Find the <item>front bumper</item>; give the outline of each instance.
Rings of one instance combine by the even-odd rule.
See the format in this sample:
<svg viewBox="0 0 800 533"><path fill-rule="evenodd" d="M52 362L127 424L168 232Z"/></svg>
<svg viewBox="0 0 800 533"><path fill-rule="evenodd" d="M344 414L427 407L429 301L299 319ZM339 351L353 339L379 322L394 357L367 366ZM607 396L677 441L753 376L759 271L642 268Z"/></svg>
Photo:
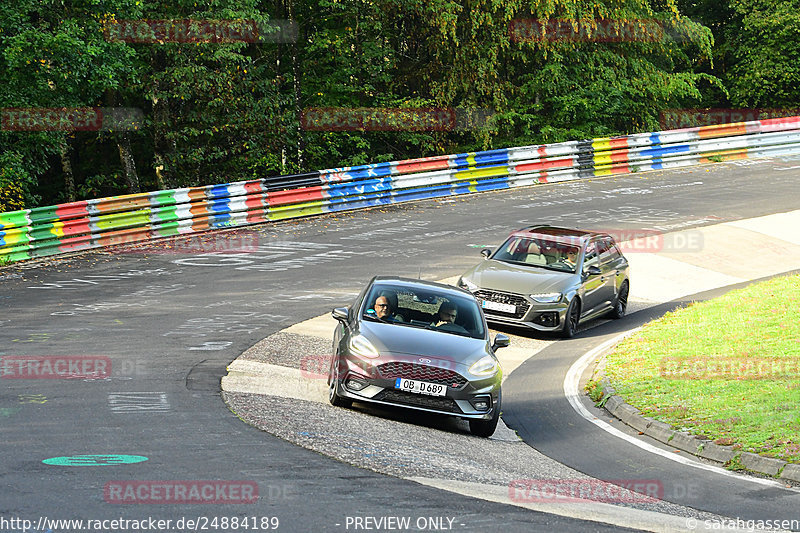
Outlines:
<svg viewBox="0 0 800 533"><path fill-rule="evenodd" d="M419 371L403 373L394 368L391 372L383 371L378 367L387 365L373 365L372 360L366 361L357 357L351 357L341 360L344 364L340 369L340 378L337 389L337 395L355 401L412 409L431 413L447 415L468 419L491 419L499 396L501 376L501 371L487 378L467 378L454 370L440 369L432 374L445 374L450 373L461 378L449 381L444 377L420 380L424 381L445 384L447 388L445 396L432 396L403 391L395 389L395 382L397 378L419 379ZM475 406L483 401L488 406L482 410ZM414 365L420 367L426 365Z"/></svg>
<svg viewBox="0 0 800 533"><path fill-rule="evenodd" d="M474 292L475 297L481 302L486 301L515 306L516 312L503 312L487 308L482 304L484 314L487 321L491 323L511 325L533 329L545 332L554 332L562 329L569 304L562 298L560 302L544 304L534 301L529 297L513 293L483 289Z"/></svg>

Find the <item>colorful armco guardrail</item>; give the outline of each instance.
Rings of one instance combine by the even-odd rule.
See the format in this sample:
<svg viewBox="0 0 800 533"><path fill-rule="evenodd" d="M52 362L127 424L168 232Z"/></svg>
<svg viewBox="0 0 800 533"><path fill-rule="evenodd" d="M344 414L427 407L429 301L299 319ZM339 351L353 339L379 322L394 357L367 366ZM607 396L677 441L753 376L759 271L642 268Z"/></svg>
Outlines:
<svg viewBox="0 0 800 533"><path fill-rule="evenodd" d="M415 200L641 171L672 168L716 161L800 154L800 116L709 126L535 146L529 146L325 170L302 174L217 185L177 189L83 201L11 212L0 213L0 262L21 260L111 245L136 242L219 228L225 228Z"/></svg>

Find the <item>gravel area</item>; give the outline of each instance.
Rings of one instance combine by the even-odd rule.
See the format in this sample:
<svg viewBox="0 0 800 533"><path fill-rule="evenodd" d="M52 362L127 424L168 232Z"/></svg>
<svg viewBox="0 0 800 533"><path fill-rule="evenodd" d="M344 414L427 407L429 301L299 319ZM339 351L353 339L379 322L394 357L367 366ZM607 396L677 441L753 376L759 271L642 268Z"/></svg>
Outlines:
<svg viewBox="0 0 800 533"><path fill-rule="evenodd" d="M242 354L238 359L254 361L271 364L285 366L291 368L300 368L304 357L323 357L328 361L331 355L331 341L312 336L282 332L278 332L258 342Z"/></svg>
<svg viewBox="0 0 800 533"><path fill-rule="evenodd" d="M249 424L292 443L362 468L398 477L426 477L507 486L514 480L579 480L591 478L548 458L522 442L495 438L485 439L470 435L466 423L442 416L431 416L399 410L379 409L363 406L353 409L336 408L327 404L262 395L223 392L223 398L231 410ZM659 500L653 503L617 504L621 506L703 519L715 516Z"/></svg>
<svg viewBox="0 0 800 533"><path fill-rule="evenodd" d="M353 409L335 408L325 403L258 394L223 392L223 398L231 410L246 423L293 443L356 466L389 475L405 478L419 477L471 482L506 487L514 480L587 480L591 478L548 458L518 439L515 433L501 423L493 438L485 439L471 436L467 422L455 418L362 404ZM292 333L280 332L263 339L247 350L239 359L301 369L301 361L312 354L327 359L330 353L330 340L319 337ZM515 335L513 329L504 330L511 337L514 352L507 365L514 366L522 359L533 356L555 340L547 336L536 337ZM681 506L662 501L617 504L622 506L688 517L713 517Z"/></svg>
<svg viewBox="0 0 800 533"><path fill-rule="evenodd" d="M362 404L350 409L336 408L323 401L317 402L276 396L225 391L221 394L227 405L240 419L253 426L292 443L359 467L402 478L429 478L478 483L506 487L515 480L588 480L593 479L551 459L523 442L502 421L493 437L486 439L471 436L467 422L450 417ZM310 355L327 362L331 352L330 338L293 333L279 332L261 340L241 355L239 359L305 370L303 360ZM500 332L510 336L512 347L499 352L501 359L505 351L507 361L503 365L507 375L519 364L555 341L555 336L525 333L513 327L492 331L492 336ZM714 515L663 501L614 504L620 506L700 519L715 518ZM650 306L653 302L631 301L631 312Z"/></svg>

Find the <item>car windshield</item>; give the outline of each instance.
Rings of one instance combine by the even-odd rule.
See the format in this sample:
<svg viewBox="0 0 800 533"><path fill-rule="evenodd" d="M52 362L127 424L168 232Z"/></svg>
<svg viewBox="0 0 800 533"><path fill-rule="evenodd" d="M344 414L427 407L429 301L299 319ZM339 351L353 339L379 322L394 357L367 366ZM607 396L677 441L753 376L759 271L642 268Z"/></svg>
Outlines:
<svg viewBox="0 0 800 533"><path fill-rule="evenodd" d="M444 333L483 339L485 334L482 318L476 300L469 296L462 296L438 290L434 287L412 287L396 285L376 284L368 294L363 307L362 317L367 320L380 321L405 327L423 328Z"/></svg>
<svg viewBox="0 0 800 533"><path fill-rule="evenodd" d="M542 268L556 271L573 273L577 271L578 261L580 254L580 242L576 239L555 239L537 235L513 235L493 254L492 259L504 262L526 266Z"/></svg>

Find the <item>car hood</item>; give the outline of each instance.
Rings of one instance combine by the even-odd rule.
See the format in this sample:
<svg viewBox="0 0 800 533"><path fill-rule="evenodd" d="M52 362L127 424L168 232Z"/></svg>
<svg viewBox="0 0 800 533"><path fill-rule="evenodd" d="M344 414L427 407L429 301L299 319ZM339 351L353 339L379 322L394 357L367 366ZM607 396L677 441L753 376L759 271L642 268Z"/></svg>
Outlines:
<svg viewBox="0 0 800 533"><path fill-rule="evenodd" d="M492 351L486 339L478 339L397 324L391 324L372 322L364 320L360 322L359 333L368 339L381 354L405 356L425 357L469 366Z"/></svg>
<svg viewBox="0 0 800 533"><path fill-rule="evenodd" d="M574 280L577 274L569 273L563 273L536 267L521 266L494 260L486 260L466 272L462 277L483 289L495 290L520 294L558 292L564 292Z"/></svg>

